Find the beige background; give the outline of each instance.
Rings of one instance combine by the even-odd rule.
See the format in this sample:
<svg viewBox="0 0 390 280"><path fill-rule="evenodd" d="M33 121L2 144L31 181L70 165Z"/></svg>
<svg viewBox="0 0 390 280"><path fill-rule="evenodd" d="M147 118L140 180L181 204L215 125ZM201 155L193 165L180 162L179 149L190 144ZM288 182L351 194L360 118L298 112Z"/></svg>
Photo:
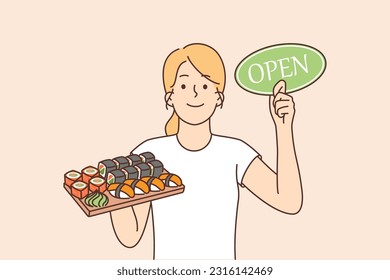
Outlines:
<svg viewBox="0 0 390 280"><path fill-rule="evenodd" d="M193 42L204 42L216 48L223 58L227 69L226 101L223 110L217 110L213 120L213 132L241 138L258 150L269 165L275 167L275 138L273 124L268 112L268 98L247 93L238 87L233 78L234 69L240 60L257 49L276 43L297 42L311 45L321 50L328 60L328 67L323 77L312 86L294 95L296 104L295 137L304 189L304 208L298 216L288 216L271 209L245 191L241 193L238 239L238 258L254 259L390 259L389 115L388 77L390 64L388 30L390 23L386 1L366 1L362 5L350 0L350 4L315 4L311 1L238 1L236 5L223 1L199 1L189 4L178 1L3 1L0 5L0 39L1 148L0 259L142 259L151 257L151 226L136 249L125 249L115 238L108 214L88 219L62 188L63 174L70 169L79 169L103 159L126 154L137 144L150 137L163 134L163 127L171 112L165 109L161 73L163 62L172 50Z"/></svg>

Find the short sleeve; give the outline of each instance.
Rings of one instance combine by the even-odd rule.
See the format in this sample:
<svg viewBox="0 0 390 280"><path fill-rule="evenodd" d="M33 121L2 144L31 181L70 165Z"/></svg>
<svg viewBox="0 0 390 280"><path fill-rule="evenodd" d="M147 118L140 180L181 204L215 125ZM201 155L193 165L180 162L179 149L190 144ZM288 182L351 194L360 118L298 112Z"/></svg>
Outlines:
<svg viewBox="0 0 390 280"><path fill-rule="evenodd" d="M261 160L261 155L254 149L249 145L243 141L242 140L238 140L234 151L236 159L237 165L236 169L237 183L242 184L243 177L253 160L258 156Z"/></svg>

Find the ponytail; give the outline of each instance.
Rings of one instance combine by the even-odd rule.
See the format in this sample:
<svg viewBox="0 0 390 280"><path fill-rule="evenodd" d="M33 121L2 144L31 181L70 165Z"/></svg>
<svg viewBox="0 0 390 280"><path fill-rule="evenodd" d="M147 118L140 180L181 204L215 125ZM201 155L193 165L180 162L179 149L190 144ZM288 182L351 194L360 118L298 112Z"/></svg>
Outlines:
<svg viewBox="0 0 390 280"><path fill-rule="evenodd" d="M170 118L167 122L165 126L165 132L167 136L172 135L174 135L178 133L179 123L179 118L175 111Z"/></svg>

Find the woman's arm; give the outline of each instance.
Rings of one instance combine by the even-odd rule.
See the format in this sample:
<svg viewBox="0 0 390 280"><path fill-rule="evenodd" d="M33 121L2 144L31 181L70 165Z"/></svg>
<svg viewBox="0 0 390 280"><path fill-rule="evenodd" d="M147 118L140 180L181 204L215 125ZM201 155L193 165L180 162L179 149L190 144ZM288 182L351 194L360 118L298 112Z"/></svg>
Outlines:
<svg viewBox="0 0 390 280"><path fill-rule="evenodd" d="M274 86L274 95L270 97L270 111L274 121L276 129L277 147L277 169L276 173L263 162L260 158L256 158L250 165L243 178L243 184L253 193L259 198L271 206L283 212L290 214L295 214L299 212L302 206L303 198L302 186L298 164L295 151L292 124L295 111L292 97L284 93L285 91L285 82L281 81Z"/></svg>
<svg viewBox="0 0 390 280"><path fill-rule="evenodd" d="M145 203L110 212L112 225L117 238L123 246L130 248L136 246L140 240L144 232L150 212L151 206L150 201Z"/></svg>

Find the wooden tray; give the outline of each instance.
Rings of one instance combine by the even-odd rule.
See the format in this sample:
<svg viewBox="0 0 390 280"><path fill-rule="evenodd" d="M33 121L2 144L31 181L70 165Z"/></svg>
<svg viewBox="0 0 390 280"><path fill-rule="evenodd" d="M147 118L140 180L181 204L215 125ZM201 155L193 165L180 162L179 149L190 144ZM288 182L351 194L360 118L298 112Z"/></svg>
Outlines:
<svg viewBox="0 0 390 280"><path fill-rule="evenodd" d="M137 194L132 198L122 199L113 197L107 190L103 193L108 197L109 201L107 205L103 207L91 207L85 204L85 199L80 199L72 195L70 187L64 184L64 188L84 212L88 217L94 216L116 210L155 200L179 194L184 192L184 185L179 186L175 187L167 187L162 191L152 192L152 191L146 194Z"/></svg>

